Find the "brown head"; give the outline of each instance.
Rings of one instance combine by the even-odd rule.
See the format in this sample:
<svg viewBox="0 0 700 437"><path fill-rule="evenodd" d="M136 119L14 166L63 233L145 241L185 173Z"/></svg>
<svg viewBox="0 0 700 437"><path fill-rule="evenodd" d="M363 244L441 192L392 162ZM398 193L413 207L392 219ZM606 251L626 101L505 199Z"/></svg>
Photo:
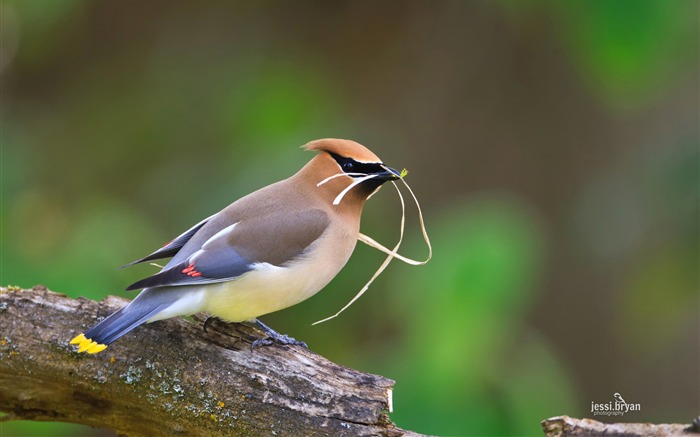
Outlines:
<svg viewBox="0 0 700 437"><path fill-rule="evenodd" d="M354 141L349 140L328 138L312 141L303 146L304 150L319 151L317 155L294 176L301 178L314 186L321 184L317 189L329 203L336 201L341 197L338 205L361 207L365 200L385 182L399 178L399 172L384 165L380 158L366 147ZM352 186L346 193L341 196L342 192Z"/></svg>

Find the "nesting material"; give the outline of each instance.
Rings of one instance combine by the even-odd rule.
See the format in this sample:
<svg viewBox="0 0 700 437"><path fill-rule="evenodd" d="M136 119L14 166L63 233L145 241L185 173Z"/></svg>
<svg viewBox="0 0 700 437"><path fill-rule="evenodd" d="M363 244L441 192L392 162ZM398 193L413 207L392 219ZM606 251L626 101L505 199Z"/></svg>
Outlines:
<svg viewBox="0 0 700 437"><path fill-rule="evenodd" d="M417 266L426 264L432 257L432 247L428 236L420 206L417 198L404 178L408 172L404 169L401 173L400 181L402 182L411 195L418 211L419 221L423 237L428 247L429 252L427 258L423 261L414 260L402 255L397 252L401 245L403 240L405 225L405 202L402 193L395 181L391 181L397 192L401 203L402 213L400 225L400 237L393 249L389 249L367 235L360 233L358 239L369 246L387 254L387 257L367 283L362 288L346 305L333 315L313 323L312 325L316 325L335 318L348 308L367 291L370 286L374 281L385 269L392 260L396 258L408 264ZM372 177L363 177L354 182L343 190L336 198L333 204L335 205L339 204L345 194L351 189L360 183ZM325 179L318 184L318 187L327 181L344 174L338 174Z"/></svg>

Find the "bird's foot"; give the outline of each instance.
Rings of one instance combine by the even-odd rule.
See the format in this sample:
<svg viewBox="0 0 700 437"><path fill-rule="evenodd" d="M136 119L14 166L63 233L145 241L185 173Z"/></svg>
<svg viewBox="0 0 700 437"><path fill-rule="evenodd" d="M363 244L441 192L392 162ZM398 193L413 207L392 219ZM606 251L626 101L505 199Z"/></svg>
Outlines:
<svg viewBox="0 0 700 437"><path fill-rule="evenodd" d="M267 337L254 341L251 346L251 349L255 349L262 346L268 346L276 343L277 344L299 346L308 349L307 343L299 341L287 335L279 333L256 319L255 324L267 334Z"/></svg>

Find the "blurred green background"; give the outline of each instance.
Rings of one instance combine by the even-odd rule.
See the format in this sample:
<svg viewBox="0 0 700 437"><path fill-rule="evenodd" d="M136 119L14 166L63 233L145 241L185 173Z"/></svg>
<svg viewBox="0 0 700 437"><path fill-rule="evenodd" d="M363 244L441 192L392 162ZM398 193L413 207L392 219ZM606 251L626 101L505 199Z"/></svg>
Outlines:
<svg viewBox="0 0 700 437"><path fill-rule="evenodd" d="M336 320L311 328L310 323L336 312L368 280L384 256L360 244L347 267L323 292L296 307L262 318L268 324L307 342L311 349L341 364L396 379L393 420L402 428L438 435L540 435L539 420L561 414L592 417L589 404L609 402L616 391L643 409L624 416L624 421L687 422L700 411L699 186L698 1L170 1L3 0L0 28L2 39L2 283L28 287L40 283L59 292L99 299L109 294L134 297L120 289L155 270L150 265L117 270L248 192L294 173L312 156L297 147L321 137L352 138L370 147L389 165L410 170L409 181L421 201L436 255L425 268L394 262L363 298ZM366 207L361 230L390 246L397 239L400 207L392 188L386 186ZM96 435L94 429L62 424L2 423L2 435ZM412 210L404 253L420 259L426 253Z"/></svg>

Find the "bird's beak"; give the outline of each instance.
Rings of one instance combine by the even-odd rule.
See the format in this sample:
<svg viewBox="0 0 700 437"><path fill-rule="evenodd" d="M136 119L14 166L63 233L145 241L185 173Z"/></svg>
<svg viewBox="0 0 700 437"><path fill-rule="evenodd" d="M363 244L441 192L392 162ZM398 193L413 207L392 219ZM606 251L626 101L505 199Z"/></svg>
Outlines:
<svg viewBox="0 0 700 437"><path fill-rule="evenodd" d="M400 179L401 177L400 172L394 169L387 166L383 166L384 170L386 171L377 172L376 175L376 179L386 181Z"/></svg>

